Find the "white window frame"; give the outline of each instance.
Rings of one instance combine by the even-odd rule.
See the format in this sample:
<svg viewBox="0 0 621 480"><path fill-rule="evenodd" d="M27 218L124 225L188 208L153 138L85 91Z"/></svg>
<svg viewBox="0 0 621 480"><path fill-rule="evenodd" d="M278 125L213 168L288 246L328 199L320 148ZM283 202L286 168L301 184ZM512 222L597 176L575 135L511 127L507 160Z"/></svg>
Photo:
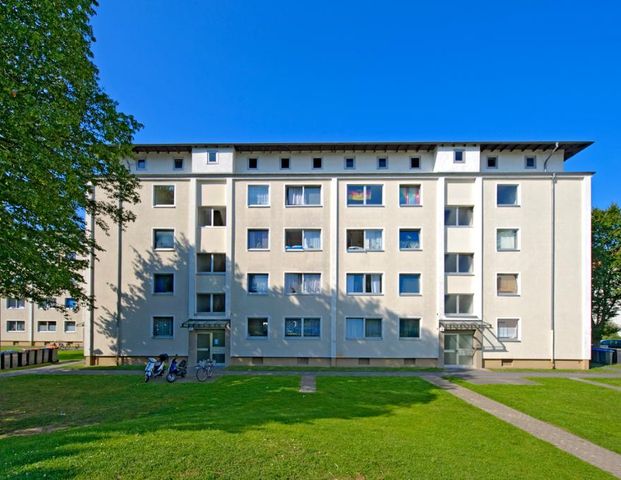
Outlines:
<svg viewBox="0 0 621 480"><path fill-rule="evenodd" d="M501 208L516 208L521 206L521 185L518 183L497 183L495 191L496 199L496 207ZM501 186L516 186L516 204L499 204L498 199L498 188Z"/></svg>
<svg viewBox="0 0 621 480"><path fill-rule="evenodd" d="M226 254L217 252L197 252L196 267L196 275L225 275L227 271L226 270ZM198 271L198 255L210 255L210 271ZM225 271L221 272L214 272L214 255L225 255Z"/></svg>
<svg viewBox="0 0 621 480"><path fill-rule="evenodd" d="M344 158L344 163L343 163L345 171L346 170L355 170L356 168L356 157L354 156L349 156ZM347 161L350 160L352 161L352 166L350 167L347 166Z"/></svg>
<svg viewBox="0 0 621 480"><path fill-rule="evenodd" d="M474 275L474 253L470 252L445 252L445 258L444 262L445 266L445 275L456 276L470 276ZM459 272L459 264L460 256L468 256L472 257L472 270L469 272ZM456 263L457 271L450 272L446 271L446 256L455 254L456 258Z"/></svg>
<svg viewBox="0 0 621 480"><path fill-rule="evenodd" d="M302 340L313 340L317 341L322 339L323 334L323 330L322 325L323 324L322 317L318 316L301 316L289 315L283 317L283 338L289 340L293 340L297 341ZM289 336L285 333L287 332L286 326L287 320L291 320L295 319L301 319L301 336ZM304 327L306 320L313 320L318 318L319 322L319 336L310 336L304 335Z"/></svg>
<svg viewBox="0 0 621 480"><path fill-rule="evenodd" d="M399 340L404 341L421 341L422 337L422 317L417 317L408 316L404 317L398 317L398 323L397 327L398 331L398 336ZM416 337L402 337L400 333L400 328L401 320L418 320L419 324L419 335Z"/></svg>
<svg viewBox="0 0 621 480"><path fill-rule="evenodd" d="M283 228L283 245L285 253L298 252L317 252L323 250L323 232L321 228L308 227L310 228ZM287 231L296 231L298 230L302 232L302 249L288 249L286 243L286 237ZM320 240L320 244L319 248L315 249L307 249L303 247L304 241L304 235L305 231L319 231Z"/></svg>
<svg viewBox="0 0 621 480"><path fill-rule="evenodd" d="M37 333L53 333L51 334L57 333L57 326L58 326L56 321L48 320L41 320L37 321ZM49 325L52 324L56 327L55 328L54 330L49 330ZM46 326L46 330L41 330L40 327L43 324L47 325Z"/></svg>
<svg viewBox="0 0 621 480"><path fill-rule="evenodd" d="M521 274L518 272L508 272L505 271L501 272L496 272L496 297L517 297L521 296ZM516 293L500 293L498 290L498 279L499 275L516 275Z"/></svg>
<svg viewBox="0 0 621 480"><path fill-rule="evenodd" d="M152 286L151 291L152 295L159 296L174 296L176 289L176 276L174 272L153 272L152 277ZM172 292L155 292L155 281L156 275L173 275L173 288Z"/></svg>
<svg viewBox="0 0 621 480"><path fill-rule="evenodd" d="M456 164L464 164L466 160L466 153L465 149L457 148L453 150L453 163ZM457 153L460 152L461 154L461 160L457 160Z"/></svg>
<svg viewBox="0 0 621 480"><path fill-rule="evenodd" d="M286 284L287 286L286 277L288 275L300 275L302 276L300 284L302 291L297 293L292 293L285 291L285 296L315 296L323 294L323 276L321 272L290 272L284 272L283 279L283 286L286 291ZM320 288L318 293L309 293L304 291L305 277L307 275L319 275L320 279L319 280Z"/></svg>
<svg viewBox="0 0 621 480"><path fill-rule="evenodd" d="M385 291L385 276L384 272L345 272L345 287L346 295L351 296L383 296ZM363 291L366 286L366 275L380 275L380 279L381 289L380 293L364 292L347 292L347 281L348 275L363 275Z"/></svg>
<svg viewBox="0 0 621 480"><path fill-rule="evenodd" d="M152 227L152 249L159 252L162 251L175 251L177 243L176 238L176 233L175 228L169 227ZM156 248L155 243L156 245L156 240L155 236L157 231L162 231L160 230L172 231L173 237L173 248Z"/></svg>
<svg viewBox="0 0 621 480"><path fill-rule="evenodd" d="M246 233L246 251L251 252L265 252L270 250L271 244L271 233L269 228L255 227L251 228L247 228ZM249 232L256 230L263 230L267 231L268 240L267 244L267 248L249 248L248 246Z"/></svg>
<svg viewBox="0 0 621 480"><path fill-rule="evenodd" d="M268 315L264 315L258 314L256 315L250 315L246 316L246 321L245 336L247 340L256 341L269 340L270 336L271 328L271 317ZM265 336L249 336L249 319L267 319L267 332Z"/></svg>
<svg viewBox="0 0 621 480"><path fill-rule="evenodd" d="M423 292L422 273L420 272L398 272L397 276L398 284L397 282L398 295L401 297L413 297L422 296ZM402 293L400 289L401 287L400 285L401 275L418 275L419 279L419 293Z"/></svg>
<svg viewBox="0 0 621 480"><path fill-rule="evenodd" d="M5 326L5 331L8 333L22 333L26 331L26 324L25 320L7 320ZM21 324L23 328L21 330L19 329L9 329L9 324L12 323L16 325Z"/></svg>
<svg viewBox="0 0 621 480"><path fill-rule="evenodd" d="M384 207L385 205L385 185L382 183L350 183L346 184L345 195L346 207L352 207L356 208L363 207L363 208ZM365 203L361 204L349 204L348 199L348 190L350 186L363 186L363 195ZM381 194L382 200L380 204L366 204L366 189L370 186L381 186Z"/></svg>
<svg viewBox="0 0 621 480"><path fill-rule="evenodd" d="M211 316L215 315L218 316L222 316L226 314L226 292L196 292L196 302L195 307L197 315L206 315ZM202 311L198 311L198 295L209 295L210 301L209 299L210 312ZM214 310L214 295L224 295L224 310L216 312Z"/></svg>
<svg viewBox="0 0 621 480"><path fill-rule="evenodd" d="M269 208L271 205L270 184L256 184L248 184L246 193L247 207L250 208ZM268 200L268 204L250 204L250 187L267 187L268 192L267 194Z"/></svg>
<svg viewBox="0 0 621 480"><path fill-rule="evenodd" d="M176 208L177 190L175 184L165 183L158 183L152 185L152 204L153 208ZM156 200L155 191L156 187L170 187L171 185L173 188L173 205L165 204L156 204Z"/></svg>
<svg viewBox="0 0 621 480"><path fill-rule="evenodd" d="M406 183L402 184L399 184L399 191L398 196L399 194L398 200L400 208L418 208L423 206L423 189L422 184L410 183ZM401 199L400 192L402 187L418 187L419 191L419 203L411 205L409 204L402 204Z"/></svg>
<svg viewBox="0 0 621 480"><path fill-rule="evenodd" d="M516 227L496 227L496 252L519 252L521 245L521 229ZM500 230L514 230L516 233L516 248L512 249L500 249L498 246L498 235Z"/></svg>
<svg viewBox="0 0 621 480"><path fill-rule="evenodd" d="M443 308L444 310L444 314L449 317L469 316L470 317L474 315L474 311L475 307L474 302L474 293L448 293L444 295L446 296L453 295L457 297L457 303L456 301L457 309L457 313L452 313L446 312L446 298L444 298ZM460 300L462 296L468 296L472 297L472 312L469 313L465 312L460 312Z"/></svg>
<svg viewBox="0 0 621 480"><path fill-rule="evenodd" d="M285 208L304 208L323 207L323 198L324 190L323 185L319 184L284 184L284 204ZM307 204L305 203L297 205L291 204L287 204L287 187L301 187L303 191L302 194L302 198L305 199L305 190L307 187L316 188L320 189L320 204Z"/></svg>
<svg viewBox="0 0 621 480"><path fill-rule="evenodd" d="M73 320L65 320L63 323L63 332L67 334L76 334L77 332L77 321ZM74 324L74 330L67 330L67 324L69 324L72 323Z"/></svg>
<svg viewBox="0 0 621 480"><path fill-rule="evenodd" d="M385 237L384 228L376 228L370 227L368 228L347 228L345 231L345 245L347 253L355 253L378 252L385 252ZM347 245L347 237L349 231L355 231L359 230L363 231L363 249L350 249ZM367 243L367 231L381 231L381 239L382 245L381 249L369 249L366 247Z"/></svg>
<svg viewBox="0 0 621 480"><path fill-rule="evenodd" d="M174 315L166 314L160 314L156 315L152 315L151 320L149 324L150 330L148 334L148 338L155 340L169 340L175 338L175 323L176 323ZM172 336L154 336L154 319L157 317L163 317L172 319Z"/></svg>
<svg viewBox="0 0 621 480"><path fill-rule="evenodd" d="M246 274L246 291L248 295L255 296L265 296L269 295L270 290L269 281L269 273L259 272L251 272ZM250 276L253 275L265 275L267 278L267 290L264 292L250 292Z"/></svg>
<svg viewBox="0 0 621 480"><path fill-rule="evenodd" d="M521 317L498 317L496 320L496 336L499 341L512 343L521 342L522 338ZM500 321L505 321L508 320L515 320L517 323L516 330L517 328L517 334L516 338L510 338L500 337L499 332L499 325Z"/></svg>
<svg viewBox="0 0 621 480"><path fill-rule="evenodd" d="M472 209L472 221L470 225L451 224L446 224L446 220L444 218L444 226L452 228L473 228L474 224L474 205L445 205L444 209L457 209L456 215L456 219L459 223L459 210L462 209Z"/></svg>
<svg viewBox="0 0 621 480"><path fill-rule="evenodd" d="M399 251L409 252L416 251L423 251L423 241L422 228L417 226L414 227L400 226L398 228L397 244L399 248ZM414 230L412 231L418 230L419 234L419 248L401 248L401 242L400 238L402 230Z"/></svg>
<svg viewBox="0 0 621 480"><path fill-rule="evenodd" d="M21 310L25 309L25 299L15 298L7 298L6 301L6 306L7 310ZM15 300L17 306L10 306L9 303L11 300ZM19 306L20 302L20 300L22 304L23 305Z"/></svg>
<svg viewBox="0 0 621 480"><path fill-rule="evenodd" d="M218 156L218 152L213 150L208 150L207 152L206 163L211 165L218 164L219 162ZM214 160L211 160L211 156L213 153Z"/></svg>
<svg viewBox="0 0 621 480"><path fill-rule="evenodd" d="M384 317L368 316L369 317L361 316L346 316L344 324L345 329L344 336L345 340L350 341L382 341L384 338ZM363 327L364 337L347 337L347 321L353 319L363 319ZM367 320L375 320L380 319L380 323L381 335L378 337L366 337L366 326Z"/></svg>
<svg viewBox="0 0 621 480"><path fill-rule="evenodd" d="M525 155L524 158L524 168L530 170L536 170L537 168L538 158L537 160L537 155L533 154L529 154L531 155ZM533 166L528 166L528 159L531 158L535 161Z"/></svg>

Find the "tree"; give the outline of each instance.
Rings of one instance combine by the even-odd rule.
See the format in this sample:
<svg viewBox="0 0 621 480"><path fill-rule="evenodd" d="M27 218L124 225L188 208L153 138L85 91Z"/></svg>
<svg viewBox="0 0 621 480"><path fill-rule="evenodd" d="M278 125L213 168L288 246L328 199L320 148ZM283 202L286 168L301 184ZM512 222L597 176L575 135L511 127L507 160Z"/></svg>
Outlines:
<svg viewBox="0 0 621 480"><path fill-rule="evenodd" d="M91 44L95 39L89 22L97 4L88 0L0 0L0 158L0 296L22 298L36 302L62 295L69 295L83 305L91 303L88 293L84 291L84 275L90 253L101 250L88 235L86 217L94 213L98 226L107 231L109 221L125 224L135 217L121 205L138 203L137 180L127 169L123 159L130 157L133 135L141 126L133 117L119 112L116 103L100 88L98 69L93 63ZM90 194L93 187L106 194L93 198Z"/></svg>
<svg viewBox="0 0 621 480"><path fill-rule="evenodd" d="M614 202L607 210L594 209L592 213L592 339L595 344L604 336L616 333L620 329L611 322L621 307L621 210Z"/></svg>

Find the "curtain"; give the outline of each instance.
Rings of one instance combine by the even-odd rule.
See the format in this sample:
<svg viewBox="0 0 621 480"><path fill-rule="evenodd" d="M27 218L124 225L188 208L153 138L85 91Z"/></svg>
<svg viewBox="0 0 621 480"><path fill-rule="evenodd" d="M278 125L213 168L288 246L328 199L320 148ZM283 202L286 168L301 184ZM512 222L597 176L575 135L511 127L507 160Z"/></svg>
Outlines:
<svg viewBox="0 0 621 480"><path fill-rule="evenodd" d="M302 318L286 318L285 321L285 337L300 337L302 334Z"/></svg>
<svg viewBox="0 0 621 480"><path fill-rule="evenodd" d="M321 205L321 187L317 186L308 187L308 186L304 188L304 205Z"/></svg>
<svg viewBox="0 0 621 480"><path fill-rule="evenodd" d="M400 329L399 336L405 338L416 338L420 337L420 319L400 319Z"/></svg>
<svg viewBox="0 0 621 480"><path fill-rule="evenodd" d="M469 254L460 254L459 257L459 272L462 273L468 273L472 272L473 259L473 255Z"/></svg>
<svg viewBox="0 0 621 480"><path fill-rule="evenodd" d="M401 186L400 189L400 205L420 205L420 186Z"/></svg>
<svg viewBox="0 0 621 480"><path fill-rule="evenodd" d="M321 230L303 230L303 248L306 249L319 250L321 246L320 244L321 234Z"/></svg>
<svg viewBox="0 0 621 480"><path fill-rule="evenodd" d="M372 275L367 275L367 278L370 279L370 289L367 289L368 293L377 294L378 294L382 293L381 282L381 275L379 274L370 274Z"/></svg>
<svg viewBox="0 0 621 480"><path fill-rule="evenodd" d="M300 287L301 283L301 279L302 275L294 273L287 273L285 276L285 294L296 294L301 293Z"/></svg>
<svg viewBox="0 0 621 480"><path fill-rule="evenodd" d="M400 249L415 249L420 248L420 230L400 230Z"/></svg>
<svg viewBox="0 0 621 480"><path fill-rule="evenodd" d="M517 276L512 274L499 274L497 278L497 285L498 293L507 294L517 294Z"/></svg>
<svg viewBox="0 0 621 480"><path fill-rule="evenodd" d="M347 274L347 293L363 293L363 282L364 276L361 274Z"/></svg>
<svg viewBox="0 0 621 480"><path fill-rule="evenodd" d="M399 281L400 285L399 288L400 294L415 294L420 293L420 274L401 274L399 277Z"/></svg>
<svg viewBox="0 0 621 480"><path fill-rule="evenodd" d="M303 196L304 190L302 186L299 187L295 186L289 186L286 193L287 197L287 205L303 205L304 196Z"/></svg>
<svg viewBox="0 0 621 480"><path fill-rule="evenodd" d="M268 285L268 274L249 274L249 293L267 293Z"/></svg>
<svg viewBox="0 0 621 480"><path fill-rule="evenodd" d="M250 185L248 188L248 205L269 205L269 187L265 185Z"/></svg>
<svg viewBox="0 0 621 480"><path fill-rule="evenodd" d="M356 339L364 337L364 320L361 318L347 318L346 321L346 338L351 339Z"/></svg>
<svg viewBox="0 0 621 480"><path fill-rule="evenodd" d="M374 318L370 319L369 318L365 320L365 337L370 338L380 338L382 335L381 319Z"/></svg>
<svg viewBox="0 0 621 480"><path fill-rule="evenodd" d="M457 208L453 207L449 207L445 209L445 225L450 226L458 225L457 224Z"/></svg>
<svg viewBox="0 0 621 480"><path fill-rule="evenodd" d="M518 339L518 334L517 330L518 328L518 321L516 320L506 319L508 320L498 320L498 337L502 339Z"/></svg>
<svg viewBox="0 0 621 480"><path fill-rule="evenodd" d="M304 293L313 294L319 294L321 289L321 274L304 274L303 281L303 285L302 289Z"/></svg>
<svg viewBox="0 0 621 480"><path fill-rule="evenodd" d="M473 210L472 207L460 207L458 210L458 225L463 226L468 226L472 225Z"/></svg>
<svg viewBox="0 0 621 480"><path fill-rule="evenodd" d="M304 337L320 337L320 318L306 318L303 320L304 324Z"/></svg>
<svg viewBox="0 0 621 480"><path fill-rule="evenodd" d="M366 250L382 250L382 230L366 230L365 233L366 238L365 245Z"/></svg>
<svg viewBox="0 0 621 480"><path fill-rule="evenodd" d="M517 248L516 241L516 230L510 229L503 229L497 231L497 250L512 250Z"/></svg>
<svg viewBox="0 0 621 480"><path fill-rule="evenodd" d="M268 249L268 230L248 230L248 249Z"/></svg>

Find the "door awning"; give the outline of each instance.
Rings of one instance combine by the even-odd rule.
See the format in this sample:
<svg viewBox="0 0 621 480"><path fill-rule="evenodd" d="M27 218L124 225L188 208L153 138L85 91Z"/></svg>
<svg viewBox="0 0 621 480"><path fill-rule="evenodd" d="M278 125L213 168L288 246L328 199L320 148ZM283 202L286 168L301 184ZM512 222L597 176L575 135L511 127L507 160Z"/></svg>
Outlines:
<svg viewBox="0 0 621 480"><path fill-rule="evenodd" d="M440 324L444 329L446 331L473 330L483 330L487 328L491 327L491 325L479 319L441 319Z"/></svg>
<svg viewBox="0 0 621 480"><path fill-rule="evenodd" d="M229 325L230 321L229 319L189 319L182 323L181 328L203 329L225 328Z"/></svg>

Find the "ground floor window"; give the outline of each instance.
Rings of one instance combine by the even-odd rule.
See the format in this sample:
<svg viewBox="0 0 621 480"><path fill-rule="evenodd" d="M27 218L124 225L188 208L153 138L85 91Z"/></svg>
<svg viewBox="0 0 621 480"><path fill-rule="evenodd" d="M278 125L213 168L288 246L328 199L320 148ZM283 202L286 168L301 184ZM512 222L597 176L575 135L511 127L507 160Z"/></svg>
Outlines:
<svg viewBox="0 0 621 480"><path fill-rule="evenodd" d="M174 321L172 316L157 316L153 317L152 334L154 338L173 338L173 325Z"/></svg>
<svg viewBox="0 0 621 480"><path fill-rule="evenodd" d="M382 318L346 318L346 339L366 339L373 338L378 339L382 337Z"/></svg>
<svg viewBox="0 0 621 480"><path fill-rule="evenodd" d="M320 318L305 318L293 317L291 318L285 318L285 337L320 337Z"/></svg>
<svg viewBox="0 0 621 480"><path fill-rule="evenodd" d="M6 331L9 332L21 332L25 331L25 321L16 321L8 320L6 326Z"/></svg>
<svg viewBox="0 0 621 480"><path fill-rule="evenodd" d="M399 318L399 334L400 338L420 338L420 318Z"/></svg>
<svg viewBox="0 0 621 480"><path fill-rule="evenodd" d="M37 327L38 332L55 332L56 330L56 322L54 321L39 321Z"/></svg>
<svg viewBox="0 0 621 480"><path fill-rule="evenodd" d="M268 334L268 318L264 317L252 317L247 319L247 332L249 337L258 338L267 338Z"/></svg>
<svg viewBox="0 0 621 480"><path fill-rule="evenodd" d="M71 333L76 332L76 322L74 321L65 321L64 324L64 329L65 333Z"/></svg>
<svg viewBox="0 0 621 480"><path fill-rule="evenodd" d="M519 320L514 318L507 318L503 319L498 319L497 324L497 330L498 340L513 341L519 340Z"/></svg>

